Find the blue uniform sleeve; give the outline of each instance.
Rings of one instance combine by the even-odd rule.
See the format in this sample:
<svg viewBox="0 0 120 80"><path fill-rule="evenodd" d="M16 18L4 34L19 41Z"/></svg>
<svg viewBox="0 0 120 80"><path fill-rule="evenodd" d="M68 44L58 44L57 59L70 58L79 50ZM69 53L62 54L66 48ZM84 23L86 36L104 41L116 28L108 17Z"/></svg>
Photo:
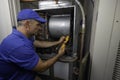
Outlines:
<svg viewBox="0 0 120 80"><path fill-rule="evenodd" d="M28 70L32 70L37 64L39 60L39 57L33 48L25 46L22 46L18 48L11 52L10 56L8 57L10 57L9 60L14 63L18 65L18 66Z"/></svg>

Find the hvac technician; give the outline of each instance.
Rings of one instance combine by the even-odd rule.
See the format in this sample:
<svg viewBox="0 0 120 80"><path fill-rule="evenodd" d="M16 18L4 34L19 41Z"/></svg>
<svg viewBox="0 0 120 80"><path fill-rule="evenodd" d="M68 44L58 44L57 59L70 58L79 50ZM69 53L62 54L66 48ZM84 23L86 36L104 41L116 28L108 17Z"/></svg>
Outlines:
<svg viewBox="0 0 120 80"><path fill-rule="evenodd" d="M61 47L56 55L52 58L46 61L45 62L41 60L37 54L34 49L34 46L39 47L51 47L51 46L59 44L63 42L65 38L66 37L62 37L58 40L60 41L51 42L39 41L34 40L33 37L38 31L41 27L41 24L46 22L46 20L39 16L36 12L31 9L25 9L20 11L17 17L18 23L17 29L13 29L12 33L5 38L0 45L0 80L33 80L37 79L36 75L36 71L37 72L45 71L47 69L57 61L59 57L60 57L64 54L65 48Z"/></svg>

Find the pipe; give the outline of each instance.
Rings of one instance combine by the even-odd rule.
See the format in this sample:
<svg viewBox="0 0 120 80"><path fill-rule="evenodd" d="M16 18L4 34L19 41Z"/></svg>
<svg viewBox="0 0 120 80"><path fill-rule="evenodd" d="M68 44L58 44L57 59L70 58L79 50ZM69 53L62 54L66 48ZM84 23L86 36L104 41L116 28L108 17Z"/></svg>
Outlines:
<svg viewBox="0 0 120 80"><path fill-rule="evenodd" d="M81 4L78 0L75 0L75 1L78 5L82 13L82 21L83 19L82 24L82 29L80 33L81 33L81 42L80 55L80 63L82 60L82 55L84 42L85 32L85 14L83 8Z"/></svg>
<svg viewBox="0 0 120 80"><path fill-rule="evenodd" d="M82 27L85 27L85 14L81 3L77 0L74 1L79 5L79 7L82 13L83 24Z"/></svg>
<svg viewBox="0 0 120 80"><path fill-rule="evenodd" d="M84 43L85 31L85 14L83 8L81 4L78 0L75 0L75 1L79 6L79 7L82 12L82 21L83 19L82 25L81 38L81 43L80 56L80 61L77 62L80 62L79 67L79 73L78 78L79 76L78 80L82 79L80 78L82 74L80 74L81 68L82 59L83 49Z"/></svg>

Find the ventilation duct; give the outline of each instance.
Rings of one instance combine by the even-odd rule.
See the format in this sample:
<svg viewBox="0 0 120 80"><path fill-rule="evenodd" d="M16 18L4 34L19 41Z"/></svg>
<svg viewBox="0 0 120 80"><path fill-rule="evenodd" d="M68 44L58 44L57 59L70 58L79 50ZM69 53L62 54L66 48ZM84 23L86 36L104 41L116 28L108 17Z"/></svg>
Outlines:
<svg viewBox="0 0 120 80"><path fill-rule="evenodd" d="M116 60L114 69L113 74L112 80L120 80L120 41L119 43L118 50Z"/></svg>

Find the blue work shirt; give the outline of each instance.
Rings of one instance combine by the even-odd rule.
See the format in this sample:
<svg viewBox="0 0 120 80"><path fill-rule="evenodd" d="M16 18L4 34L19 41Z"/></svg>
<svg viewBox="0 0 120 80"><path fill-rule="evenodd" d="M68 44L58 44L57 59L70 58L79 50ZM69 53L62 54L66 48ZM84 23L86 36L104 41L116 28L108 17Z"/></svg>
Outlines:
<svg viewBox="0 0 120 80"><path fill-rule="evenodd" d="M37 64L39 60L39 56L37 54L34 49L33 42L34 41L32 37L32 39L29 39L24 35L20 32L15 29L13 29L13 32L4 39L0 45L0 80L34 80L36 73L33 71L32 70Z"/></svg>

